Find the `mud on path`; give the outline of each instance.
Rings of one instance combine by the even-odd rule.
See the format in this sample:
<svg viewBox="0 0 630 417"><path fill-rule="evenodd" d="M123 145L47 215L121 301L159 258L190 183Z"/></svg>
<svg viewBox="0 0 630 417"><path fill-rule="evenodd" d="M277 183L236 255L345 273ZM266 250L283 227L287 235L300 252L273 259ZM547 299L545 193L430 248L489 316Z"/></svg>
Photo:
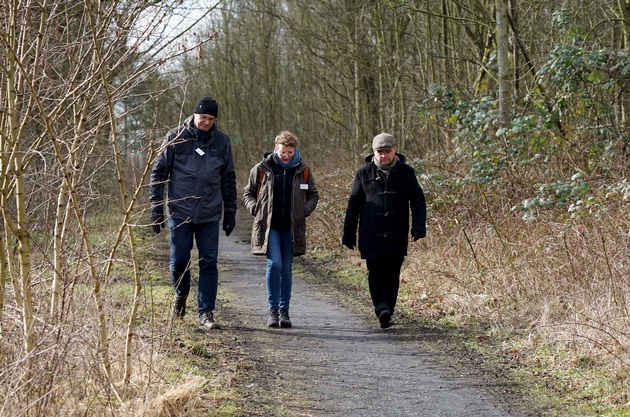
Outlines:
<svg viewBox="0 0 630 417"><path fill-rule="evenodd" d="M252 390L251 401L257 401L255 416L336 416L355 417L376 416L466 416L470 417L519 416L530 415L519 410L502 381L482 377L476 372L456 365L457 361L436 349L440 336L401 320L394 326L385 330L379 328L377 319L367 310L349 306L328 286L300 279L295 273L291 306L292 329L266 328L267 314L265 280L265 258L251 255L246 230L228 237L221 235L219 263L220 271L219 298L215 318L222 324L221 337L231 337L246 345L249 358L258 365L246 388Z"/></svg>

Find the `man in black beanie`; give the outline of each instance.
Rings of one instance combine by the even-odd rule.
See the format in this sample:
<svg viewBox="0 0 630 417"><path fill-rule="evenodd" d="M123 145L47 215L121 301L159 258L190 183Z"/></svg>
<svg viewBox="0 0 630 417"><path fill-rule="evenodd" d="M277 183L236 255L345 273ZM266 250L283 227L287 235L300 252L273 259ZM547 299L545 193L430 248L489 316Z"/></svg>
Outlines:
<svg viewBox="0 0 630 417"><path fill-rule="evenodd" d="M224 234L228 237L235 227L236 199L236 179L230 138L215 126L218 113L218 103L210 96L199 99L192 114L179 126L169 131L165 138L152 168L150 188L151 221L154 232L158 234L168 221L170 233L170 272L175 294L172 313L174 318L184 318L186 301L191 285L190 267L191 253L194 239L199 252L198 313L201 326L206 330L219 328L213 317L218 287L218 270L217 265L219 238L219 224L222 217ZM167 208L167 219L164 213L165 200ZM164 195L165 185L167 189L166 199Z"/></svg>
<svg viewBox="0 0 630 417"><path fill-rule="evenodd" d="M213 98L208 96L209 97L204 97L199 100L196 105L194 110L194 114L206 114L214 116L216 119L218 116L218 107L217 103Z"/></svg>

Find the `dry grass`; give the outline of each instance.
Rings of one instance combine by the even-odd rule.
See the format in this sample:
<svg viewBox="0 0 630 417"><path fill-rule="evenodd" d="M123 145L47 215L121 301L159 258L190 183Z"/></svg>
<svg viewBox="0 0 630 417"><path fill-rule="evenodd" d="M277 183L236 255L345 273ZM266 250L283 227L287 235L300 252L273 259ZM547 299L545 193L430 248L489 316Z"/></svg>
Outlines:
<svg viewBox="0 0 630 417"><path fill-rule="evenodd" d="M199 393L206 382L205 378L199 377L192 377L181 384L173 388L151 401L147 407L140 415L143 417L178 417L185 416L190 405L194 405L194 400L200 399Z"/></svg>
<svg viewBox="0 0 630 417"><path fill-rule="evenodd" d="M172 297L170 286L145 287L140 315L141 324L136 328L132 354L132 378L128 384L123 384L124 376L125 329L127 324L131 289L125 285L112 285L107 296L108 303L107 311L110 339L111 380L107 378L98 355L99 347L93 300L88 286L76 285L62 321L55 325L39 321L37 330L38 342L33 354L22 358L23 347L13 342L22 340L20 318L14 305L9 304L5 309L0 374L0 416L94 416L163 417L210 415L208 410L221 405L206 398L209 383L223 386L220 364L211 373L190 363L197 357L189 351L223 348L203 345L204 341L182 340L180 334L198 337L190 328L169 328L169 308ZM213 363L204 350L200 359L207 363ZM224 388L229 396L230 387Z"/></svg>

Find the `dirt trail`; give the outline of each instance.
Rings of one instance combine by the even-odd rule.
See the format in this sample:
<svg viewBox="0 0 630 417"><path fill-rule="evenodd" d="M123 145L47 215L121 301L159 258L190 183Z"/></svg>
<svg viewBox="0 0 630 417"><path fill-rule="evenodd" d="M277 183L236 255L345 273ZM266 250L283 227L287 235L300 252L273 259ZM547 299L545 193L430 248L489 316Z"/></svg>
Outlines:
<svg viewBox="0 0 630 417"><path fill-rule="evenodd" d="M256 377L261 416L341 416L350 417L383 416L401 417L405 416L502 417L528 415L499 397L506 387L455 366L450 358L436 353L435 342L440 337L425 329L418 329L403 321L387 330L380 329L374 317L367 312L341 305L334 293L322 286L294 277L291 317L294 327L290 329L267 329L266 322L265 258L251 256L248 240L234 234L229 237L221 236L219 306L216 317L224 326L223 330L244 341L255 354L261 366L261 375Z"/></svg>

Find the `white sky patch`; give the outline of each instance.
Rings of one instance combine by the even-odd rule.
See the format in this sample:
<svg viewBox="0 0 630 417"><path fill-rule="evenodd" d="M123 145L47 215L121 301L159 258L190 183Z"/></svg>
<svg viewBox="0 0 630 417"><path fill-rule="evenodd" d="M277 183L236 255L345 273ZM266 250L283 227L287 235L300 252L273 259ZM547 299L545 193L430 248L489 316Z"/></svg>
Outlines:
<svg viewBox="0 0 630 417"><path fill-rule="evenodd" d="M161 2L145 11L138 21L136 28L136 37L133 42L138 44L138 49L153 54L158 58L166 58L192 48L200 42L206 41L213 35L209 28L208 17L221 5L222 1L212 0L199 1L185 0L172 0Z"/></svg>

